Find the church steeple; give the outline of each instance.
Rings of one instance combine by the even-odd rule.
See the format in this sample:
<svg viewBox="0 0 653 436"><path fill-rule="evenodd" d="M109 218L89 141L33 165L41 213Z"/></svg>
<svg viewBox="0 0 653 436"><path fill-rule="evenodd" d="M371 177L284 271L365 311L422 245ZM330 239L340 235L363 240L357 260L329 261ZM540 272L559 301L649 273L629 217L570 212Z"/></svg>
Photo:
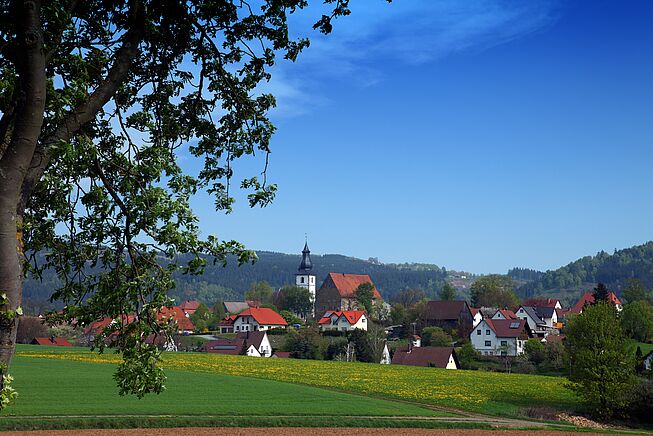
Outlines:
<svg viewBox="0 0 653 436"><path fill-rule="evenodd" d="M312 263L310 255L310 251L306 242L304 248L302 252L302 260L298 269L299 273L301 273L305 274L310 272L311 271L313 266Z"/></svg>
<svg viewBox="0 0 653 436"><path fill-rule="evenodd" d="M310 292L312 301L315 302L316 286L316 275L312 272L313 266L308 245L306 240L302 255L302 260L296 274L296 286L302 288L306 289ZM314 317L314 308L310 313Z"/></svg>

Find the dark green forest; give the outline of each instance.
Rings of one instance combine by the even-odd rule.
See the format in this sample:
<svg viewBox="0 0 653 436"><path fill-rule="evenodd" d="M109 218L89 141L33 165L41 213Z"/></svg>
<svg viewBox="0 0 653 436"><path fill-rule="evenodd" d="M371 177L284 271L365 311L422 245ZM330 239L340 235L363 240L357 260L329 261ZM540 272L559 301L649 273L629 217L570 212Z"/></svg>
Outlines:
<svg viewBox="0 0 653 436"><path fill-rule="evenodd" d="M176 275L176 288L169 293L178 303L187 299L196 299L210 305L218 301L241 300L252 282L266 281L275 288L294 283L294 277L302 256L263 251L257 251L258 261L254 264L238 266L235 259L229 259L226 267L209 263L204 274L200 276ZM312 254L313 270L317 277L318 287L329 272L369 274L384 298L389 301L395 293L407 288L423 290L429 297L435 298L445 281L447 274L446 270L435 265L419 264L381 264L373 260L368 261L341 255L329 254L320 256ZM25 286L24 299L24 308L31 313L42 312L55 307L49 303L49 296L60 285L54 273L46 271L42 281L28 279Z"/></svg>
<svg viewBox="0 0 653 436"><path fill-rule="evenodd" d="M602 251L593 256L586 256L558 269L546 271L538 278L519 287L517 291L520 296L527 297L541 295L563 291L575 291L590 290L596 283L601 282L606 284L608 288L619 295L621 291L627 284L628 279L635 278L639 279L647 289L653 288L653 241L644 244L616 251L612 254Z"/></svg>

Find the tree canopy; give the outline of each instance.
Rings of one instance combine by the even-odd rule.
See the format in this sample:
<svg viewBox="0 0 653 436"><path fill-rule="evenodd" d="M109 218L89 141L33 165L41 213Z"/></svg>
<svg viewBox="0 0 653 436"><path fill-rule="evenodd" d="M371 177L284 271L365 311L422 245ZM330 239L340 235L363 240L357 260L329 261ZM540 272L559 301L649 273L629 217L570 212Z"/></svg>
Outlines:
<svg viewBox="0 0 653 436"><path fill-rule="evenodd" d="M580 315L571 318L565 328L566 339L565 344L569 354L571 388L579 394L590 411L596 415L607 418L620 414L626 406L628 402L624 395L634 383L634 357L620 325L613 305L603 302L587 307Z"/></svg>
<svg viewBox="0 0 653 436"><path fill-rule="evenodd" d="M471 303L473 307L487 307L514 308L519 305L519 299L514 292L514 283L510 277L498 275L490 275L479 278L471 286Z"/></svg>
<svg viewBox="0 0 653 436"><path fill-rule="evenodd" d="M115 375L122 393L161 392L165 378L158 366L158 350L142 342L151 333L165 331L156 313L171 302L166 293L173 287L172 273L201 273L209 258L222 263L230 253L241 263L253 261L256 255L238 242L199 236L198 221L189 206L189 198L202 189L212 195L217 210L231 212L233 205L234 162L246 156L257 156L261 176L242 175L237 185L248 191L249 206L266 206L273 198L277 187L266 179L267 157L274 128L267 115L276 102L273 96L261 91L279 54L292 62L309 43L306 38L291 39L288 18L309 6L307 0L263 1L254 9L246 2L188 0L180 3L157 0L2 2L0 25L0 278L7 298L1 301L0 362L8 366L13 354L24 272L37 276L46 268L56 271L62 283L51 298L62 301L65 309L51 321L77 320L82 326L105 316L118 321L97 338L96 345L101 348L109 334L124 358ZM322 0L326 7L313 28L329 34L334 18L349 14L346 0ZM197 159L201 167L195 175L183 172L179 157ZM37 262L34 253L48 252L43 262ZM186 262L179 262L180 253L192 254Z"/></svg>

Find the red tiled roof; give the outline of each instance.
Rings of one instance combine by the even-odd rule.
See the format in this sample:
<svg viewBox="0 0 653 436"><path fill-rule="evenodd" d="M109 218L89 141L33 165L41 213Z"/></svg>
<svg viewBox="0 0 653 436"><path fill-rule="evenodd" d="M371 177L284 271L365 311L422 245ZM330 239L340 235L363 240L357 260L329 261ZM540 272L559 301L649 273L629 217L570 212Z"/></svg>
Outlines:
<svg viewBox="0 0 653 436"><path fill-rule="evenodd" d="M355 298L355 292L358 287L363 284L368 283L374 286L373 293L373 298L378 299L383 299L368 274L348 274L331 272L329 275L336 287L339 293L342 298Z"/></svg>
<svg viewBox="0 0 653 436"><path fill-rule="evenodd" d="M60 337L52 338L36 337L32 342L32 344L36 345L59 346L73 346L67 339Z"/></svg>
<svg viewBox="0 0 653 436"><path fill-rule="evenodd" d="M260 325L288 325L284 318L272 309L268 308L251 308L244 311L237 315L237 317L246 316L252 316L256 322Z"/></svg>
<svg viewBox="0 0 653 436"><path fill-rule="evenodd" d="M576 305L569 311L576 314L581 313L584 308L586 304L589 305L594 304L595 301L593 293L587 291L579 300ZM608 301L616 305L621 305L621 302L612 291L608 295Z"/></svg>
<svg viewBox="0 0 653 436"><path fill-rule="evenodd" d="M200 302L193 300L187 300L179 306L182 310L190 315L194 313L199 307L200 306Z"/></svg>
<svg viewBox="0 0 653 436"><path fill-rule="evenodd" d="M350 325L355 325L366 312L367 311L361 310L350 310L348 311L327 311L323 317L319 320L319 324L326 324L331 323L331 316L335 314L339 318L343 315Z"/></svg>
<svg viewBox="0 0 653 436"><path fill-rule="evenodd" d="M471 308L470 306L470 310L471 312L473 317L475 317L480 311L480 309L475 308Z"/></svg>
<svg viewBox="0 0 653 436"><path fill-rule="evenodd" d="M413 347L412 349L402 348L396 350L392 360L392 364L396 364L418 366L445 368L449 362L450 357L453 355L457 366L459 367L456 354L453 347Z"/></svg>
<svg viewBox="0 0 653 436"><path fill-rule="evenodd" d="M176 322L179 331L191 331L195 330L195 327L191 320L187 317L181 307L177 306L173 306L172 308L163 307L158 314L158 318L160 322L164 316L169 320L167 321L172 321Z"/></svg>
<svg viewBox="0 0 653 436"><path fill-rule="evenodd" d="M484 320L487 324L495 333L497 337L515 338L520 336L524 329L526 324L526 320L509 320L511 319L503 320L495 319L491 320L487 319L489 320ZM515 328L510 328L511 324L515 326Z"/></svg>
<svg viewBox="0 0 653 436"><path fill-rule="evenodd" d="M104 318L100 319L93 322L84 328L84 334L89 335L96 335L100 333L114 321L114 319L109 317ZM122 318L124 324L128 324L132 323L135 319L135 315L123 315Z"/></svg>
<svg viewBox="0 0 653 436"><path fill-rule="evenodd" d="M506 309L501 309L503 310L498 310L503 316L506 319L518 319L518 318L513 311Z"/></svg>

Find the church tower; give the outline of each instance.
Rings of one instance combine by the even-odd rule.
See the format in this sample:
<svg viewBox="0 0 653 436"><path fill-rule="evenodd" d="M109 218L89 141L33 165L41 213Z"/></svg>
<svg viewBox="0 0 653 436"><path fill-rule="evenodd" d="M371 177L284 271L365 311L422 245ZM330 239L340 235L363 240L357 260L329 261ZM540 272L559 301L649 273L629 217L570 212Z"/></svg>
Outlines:
<svg viewBox="0 0 653 436"><path fill-rule="evenodd" d="M296 274L296 286L309 290L314 306L316 291L316 277L312 270L313 267L310 255L310 251L306 241L302 254L302 260ZM314 309L312 315L315 316Z"/></svg>

